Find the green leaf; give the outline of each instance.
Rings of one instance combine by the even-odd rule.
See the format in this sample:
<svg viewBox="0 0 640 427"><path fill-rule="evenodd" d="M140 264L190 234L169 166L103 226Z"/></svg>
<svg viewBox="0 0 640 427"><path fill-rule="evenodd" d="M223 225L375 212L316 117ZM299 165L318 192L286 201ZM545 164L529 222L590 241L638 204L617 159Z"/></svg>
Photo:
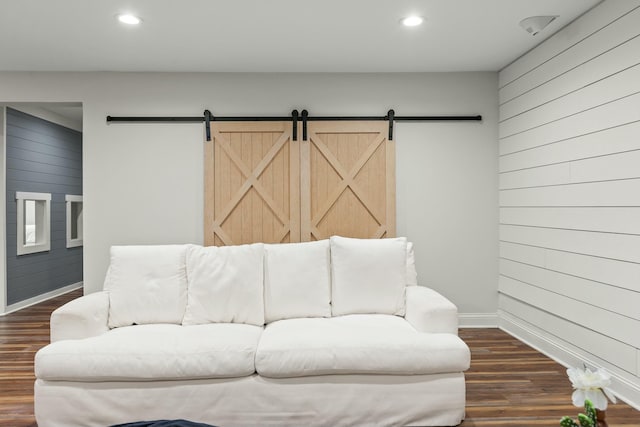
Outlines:
<svg viewBox="0 0 640 427"><path fill-rule="evenodd" d="M574 420L567 416L564 416L560 421L560 426L563 427L579 427L579 426Z"/></svg>
<svg viewBox="0 0 640 427"><path fill-rule="evenodd" d="M585 400L585 410L586 414L592 422L594 427L597 426L597 415L596 410L593 404L589 399Z"/></svg>
<svg viewBox="0 0 640 427"><path fill-rule="evenodd" d="M594 423L592 421L587 415L581 413L579 414L578 415L578 419L581 427L595 427Z"/></svg>

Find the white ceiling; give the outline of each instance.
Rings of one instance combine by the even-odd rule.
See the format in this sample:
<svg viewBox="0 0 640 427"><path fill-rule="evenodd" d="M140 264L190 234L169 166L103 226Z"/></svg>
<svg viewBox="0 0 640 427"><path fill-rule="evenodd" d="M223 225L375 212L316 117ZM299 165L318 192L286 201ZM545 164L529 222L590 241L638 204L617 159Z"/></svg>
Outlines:
<svg viewBox="0 0 640 427"><path fill-rule="evenodd" d="M80 124L81 126L83 117L82 114L82 105L77 103L47 103L43 104L39 104L45 109L53 113L58 115L69 119Z"/></svg>
<svg viewBox="0 0 640 427"><path fill-rule="evenodd" d="M77 102L28 102L26 103L14 103L2 104L19 110L24 112L64 126L79 130L82 129L83 113L82 104Z"/></svg>
<svg viewBox="0 0 640 427"><path fill-rule="evenodd" d="M0 0L0 71L131 71L262 72L417 72L440 71L497 71L597 4L600 0L228 0ZM545 30L534 37L517 25L521 19L536 15L560 15ZM129 12L142 16L144 23L137 27L127 27L116 20L115 14ZM421 14L427 20L420 28L405 28L398 21L409 14Z"/></svg>

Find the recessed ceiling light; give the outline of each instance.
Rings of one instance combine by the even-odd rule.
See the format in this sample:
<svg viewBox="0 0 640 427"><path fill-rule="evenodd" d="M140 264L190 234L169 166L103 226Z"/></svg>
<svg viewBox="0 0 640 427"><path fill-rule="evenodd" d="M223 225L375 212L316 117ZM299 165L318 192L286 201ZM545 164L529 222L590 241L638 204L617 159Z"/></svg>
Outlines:
<svg viewBox="0 0 640 427"><path fill-rule="evenodd" d="M418 26L422 24L424 20L422 17L418 16L411 16L401 19L401 23L405 26L411 27Z"/></svg>
<svg viewBox="0 0 640 427"><path fill-rule="evenodd" d="M141 23L142 19L134 15L128 14L119 14L118 16L117 14L117 19L121 22L130 25L137 25Z"/></svg>

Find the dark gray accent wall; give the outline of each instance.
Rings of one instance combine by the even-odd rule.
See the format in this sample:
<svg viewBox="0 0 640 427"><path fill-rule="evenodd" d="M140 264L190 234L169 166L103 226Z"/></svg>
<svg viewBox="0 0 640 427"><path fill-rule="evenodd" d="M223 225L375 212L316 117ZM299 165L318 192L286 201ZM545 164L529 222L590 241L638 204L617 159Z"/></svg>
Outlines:
<svg viewBox="0 0 640 427"><path fill-rule="evenodd" d="M66 209L65 194L82 195L82 133L7 107L6 118L6 217L7 261L6 265L7 277L7 304L9 305L82 281L82 247L66 248ZM17 256L17 205L15 197L17 191L51 193L51 251Z"/></svg>

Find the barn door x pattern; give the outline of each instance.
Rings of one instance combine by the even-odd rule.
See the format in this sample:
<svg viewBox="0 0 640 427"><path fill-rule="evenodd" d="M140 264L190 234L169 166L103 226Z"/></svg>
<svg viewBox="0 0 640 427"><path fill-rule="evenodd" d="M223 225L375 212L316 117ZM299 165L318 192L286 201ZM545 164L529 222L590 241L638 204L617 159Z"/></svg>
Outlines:
<svg viewBox="0 0 640 427"><path fill-rule="evenodd" d="M205 245L227 245L260 242L274 243L319 240L334 235L367 238L391 237L395 235L395 144L386 138L387 127L382 122L308 122L308 141L292 141L290 122L211 123L212 142L205 142Z"/></svg>
<svg viewBox="0 0 640 427"><path fill-rule="evenodd" d="M393 143L386 138L387 126L382 122L309 122L309 142L302 142L302 241L319 240L335 235L365 238L389 237L395 235L395 160Z"/></svg>

